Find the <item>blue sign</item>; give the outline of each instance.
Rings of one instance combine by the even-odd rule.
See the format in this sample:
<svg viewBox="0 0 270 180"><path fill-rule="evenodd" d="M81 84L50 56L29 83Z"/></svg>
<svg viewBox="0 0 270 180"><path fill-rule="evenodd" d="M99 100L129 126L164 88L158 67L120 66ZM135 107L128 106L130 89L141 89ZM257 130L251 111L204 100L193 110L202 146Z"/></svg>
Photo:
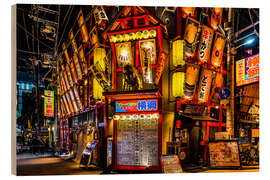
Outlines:
<svg viewBox="0 0 270 180"><path fill-rule="evenodd" d="M229 98L231 93L229 89L227 88L222 88L220 92L219 93L219 98L223 100L226 99L228 99Z"/></svg>

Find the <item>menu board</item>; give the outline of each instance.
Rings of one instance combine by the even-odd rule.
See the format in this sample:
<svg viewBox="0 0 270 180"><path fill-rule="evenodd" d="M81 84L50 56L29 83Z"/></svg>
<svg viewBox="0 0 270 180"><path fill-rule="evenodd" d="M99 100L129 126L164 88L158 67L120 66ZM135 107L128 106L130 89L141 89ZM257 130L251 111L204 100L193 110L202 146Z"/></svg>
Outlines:
<svg viewBox="0 0 270 180"><path fill-rule="evenodd" d="M117 148L116 146L117 160L117 165L122 166L159 166L158 141L158 115L156 116L148 114L136 114L132 115L120 115L116 122L117 124L117 133L116 131L117 136L116 140Z"/></svg>
<svg viewBox="0 0 270 180"><path fill-rule="evenodd" d="M238 145L237 141L228 140L228 141L222 140L221 141L217 141L209 142L209 155L210 167L218 168L223 167L238 167L240 166L240 162Z"/></svg>
<svg viewBox="0 0 270 180"><path fill-rule="evenodd" d="M183 173L182 166L181 168L180 162L177 155L163 155L161 156L161 160L162 172L165 173Z"/></svg>

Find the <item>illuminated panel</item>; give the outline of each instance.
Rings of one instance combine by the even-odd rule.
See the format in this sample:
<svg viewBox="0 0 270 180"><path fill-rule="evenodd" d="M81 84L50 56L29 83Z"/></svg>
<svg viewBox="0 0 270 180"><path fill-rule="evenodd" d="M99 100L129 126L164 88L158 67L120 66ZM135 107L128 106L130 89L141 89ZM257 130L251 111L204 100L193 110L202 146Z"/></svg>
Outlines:
<svg viewBox="0 0 270 180"><path fill-rule="evenodd" d="M183 66L185 65L184 56L184 51L185 41L183 40L177 40L172 43L172 52L173 66Z"/></svg>
<svg viewBox="0 0 270 180"><path fill-rule="evenodd" d="M133 112L150 111L157 111L158 109L158 100L156 99L148 99L146 100L137 100L119 101L115 101L115 111L116 113L121 112Z"/></svg>
<svg viewBox="0 0 270 180"><path fill-rule="evenodd" d="M175 72L172 77L172 95L175 97L183 97L184 95L184 87L185 77L185 73L183 72Z"/></svg>
<svg viewBox="0 0 270 180"><path fill-rule="evenodd" d="M50 117L54 117L54 91L44 90L44 116Z"/></svg>
<svg viewBox="0 0 270 180"><path fill-rule="evenodd" d="M236 63L236 86L239 86L248 84L256 82L260 81L259 80L259 54L243 59L239 60Z"/></svg>
<svg viewBox="0 0 270 180"><path fill-rule="evenodd" d="M116 140L117 146L117 165L120 166L159 166L158 145L158 121L159 117L157 113L153 114L137 114L129 115L131 114L124 115L120 115L117 120L117 136Z"/></svg>

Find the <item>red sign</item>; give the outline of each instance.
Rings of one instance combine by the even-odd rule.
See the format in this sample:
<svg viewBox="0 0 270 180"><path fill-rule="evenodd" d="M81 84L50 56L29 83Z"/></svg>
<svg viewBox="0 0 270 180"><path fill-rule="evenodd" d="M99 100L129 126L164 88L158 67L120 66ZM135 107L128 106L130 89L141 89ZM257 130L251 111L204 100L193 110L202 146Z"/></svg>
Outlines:
<svg viewBox="0 0 270 180"><path fill-rule="evenodd" d="M168 54L165 52L161 51L159 58L158 65L158 69L157 67L156 73L155 84L158 85L159 81L163 71L168 59Z"/></svg>
<svg viewBox="0 0 270 180"><path fill-rule="evenodd" d="M144 100L136 100L120 101L116 101L115 104L115 111L116 113L123 112L131 112L148 111L157 111L158 109L158 100L156 99L148 99Z"/></svg>

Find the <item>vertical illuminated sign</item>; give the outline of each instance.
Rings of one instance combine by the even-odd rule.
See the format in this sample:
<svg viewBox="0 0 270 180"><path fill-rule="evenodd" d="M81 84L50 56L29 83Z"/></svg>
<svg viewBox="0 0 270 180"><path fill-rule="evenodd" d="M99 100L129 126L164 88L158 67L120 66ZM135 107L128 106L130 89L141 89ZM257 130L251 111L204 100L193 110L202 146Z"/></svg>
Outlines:
<svg viewBox="0 0 270 180"><path fill-rule="evenodd" d="M50 117L54 117L54 91L44 90L44 116Z"/></svg>

